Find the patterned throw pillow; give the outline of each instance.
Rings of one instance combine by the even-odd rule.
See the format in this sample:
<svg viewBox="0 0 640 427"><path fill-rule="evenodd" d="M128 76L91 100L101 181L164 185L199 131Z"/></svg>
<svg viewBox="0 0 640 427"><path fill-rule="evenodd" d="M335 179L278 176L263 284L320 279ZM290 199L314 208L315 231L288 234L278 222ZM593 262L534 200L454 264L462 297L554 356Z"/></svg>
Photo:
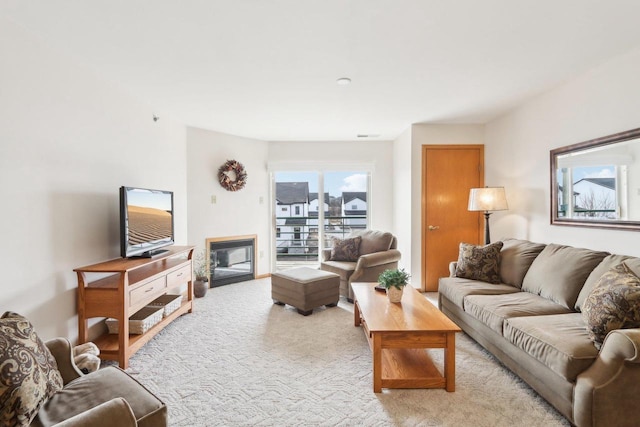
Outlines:
<svg viewBox="0 0 640 427"><path fill-rule="evenodd" d="M466 243L460 243L459 250L459 256L456 267L455 276L474 280L478 280L496 284L501 282L499 271L500 252L503 246L503 242L499 241L485 246L478 246Z"/></svg>
<svg viewBox="0 0 640 427"><path fill-rule="evenodd" d="M36 415L41 405L57 391L62 389L63 381L54 358L49 350L35 332L33 327L27 319L15 313L5 312L0 320L0 409L0 425L23 426L28 426Z"/></svg>
<svg viewBox="0 0 640 427"><path fill-rule="evenodd" d="M334 245L331 251L330 260L335 261L345 261L356 262L359 257L359 249L361 241L361 237L357 237L349 238L342 240L338 239L334 239Z"/></svg>
<svg viewBox="0 0 640 427"><path fill-rule="evenodd" d="M585 301L582 308L582 314L585 321L589 336L594 342L594 344L599 350L608 332L616 329L633 328L640 327L640 279L622 262L602 275Z"/></svg>

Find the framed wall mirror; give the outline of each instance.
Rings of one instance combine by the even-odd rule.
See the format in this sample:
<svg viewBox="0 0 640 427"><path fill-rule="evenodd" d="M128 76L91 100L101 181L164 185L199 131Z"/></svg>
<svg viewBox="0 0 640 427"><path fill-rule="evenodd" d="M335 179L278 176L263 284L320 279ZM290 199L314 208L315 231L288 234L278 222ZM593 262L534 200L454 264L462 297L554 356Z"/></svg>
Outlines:
<svg viewBox="0 0 640 427"><path fill-rule="evenodd" d="M640 128L555 149L550 151L551 193L551 224L577 226L634 230L640 231Z"/></svg>

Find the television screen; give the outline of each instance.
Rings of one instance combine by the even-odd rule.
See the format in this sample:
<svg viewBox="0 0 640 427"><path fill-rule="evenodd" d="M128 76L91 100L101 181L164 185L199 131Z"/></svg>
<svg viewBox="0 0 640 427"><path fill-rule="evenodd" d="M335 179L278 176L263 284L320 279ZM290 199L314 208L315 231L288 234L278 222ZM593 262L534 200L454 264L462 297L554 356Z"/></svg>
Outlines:
<svg viewBox="0 0 640 427"><path fill-rule="evenodd" d="M150 257L166 251L159 249L174 243L173 200L173 193L169 191L156 190L131 187L121 187L120 191L121 247L121 257L128 257L138 256L143 257Z"/></svg>

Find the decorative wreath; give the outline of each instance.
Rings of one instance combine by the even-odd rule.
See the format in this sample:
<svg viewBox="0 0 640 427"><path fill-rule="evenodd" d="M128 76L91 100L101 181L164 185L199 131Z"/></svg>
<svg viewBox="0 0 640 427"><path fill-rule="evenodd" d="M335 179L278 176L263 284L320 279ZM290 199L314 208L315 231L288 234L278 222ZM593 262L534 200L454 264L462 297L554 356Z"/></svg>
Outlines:
<svg viewBox="0 0 640 427"><path fill-rule="evenodd" d="M247 174L242 164L235 160L229 160L221 166L218 171L218 177L220 185L228 191L236 191L241 190L245 186L247 178ZM232 171L235 175L235 180L232 179L230 175Z"/></svg>

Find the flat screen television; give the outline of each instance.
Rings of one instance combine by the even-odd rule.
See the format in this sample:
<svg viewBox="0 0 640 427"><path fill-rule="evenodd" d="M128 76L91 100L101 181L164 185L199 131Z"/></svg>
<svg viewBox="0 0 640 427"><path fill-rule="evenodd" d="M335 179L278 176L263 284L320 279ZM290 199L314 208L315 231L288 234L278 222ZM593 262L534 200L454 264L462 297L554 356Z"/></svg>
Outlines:
<svg viewBox="0 0 640 427"><path fill-rule="evenodd" d="M173 192L168 191L122 186L120 190L120 231L121 257L140 257L149 258L168 251L162 247L174 244Z"/></svg>

